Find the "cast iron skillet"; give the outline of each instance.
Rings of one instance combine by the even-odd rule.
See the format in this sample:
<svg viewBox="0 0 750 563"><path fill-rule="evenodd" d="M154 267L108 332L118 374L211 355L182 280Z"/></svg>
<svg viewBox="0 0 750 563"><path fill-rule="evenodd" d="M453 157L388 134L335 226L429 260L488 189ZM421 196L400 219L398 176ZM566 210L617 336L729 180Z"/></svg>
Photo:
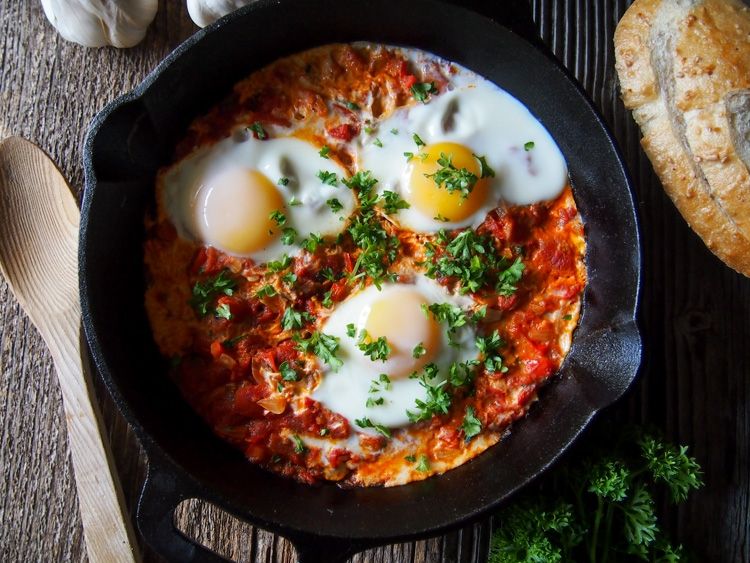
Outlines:
<svg viewBox="0 0 750 563"><path fill-rule="evenodd" d="M618 399L635 377L641 358L641 340L634 319L639 290L640 254L637 225L629 179L610 134L580 88L535 36L525 2L476 2L483 15L439 0L260 0L189 38L132 92L106 107L94 120L85 143L86 182L81 222L80 273L84 329L96 367L124 417L132 426L148 454L149 468L137 511L137 522L144 539L156 550L173 561L221 561L218 556L179 534L173 526L173 509L185 498L203 498L248 521L292 539L302 561L339 561L366 547L438 534L484 514L547 468L584 428L596 411ZM153 178L192 119L222 99L237 80L277 58L321 44L365 40L422 48L457 62L490 79L525 103L553 135L568 161L575 196L586 226L588 279L582 318L571 350L556 381L549 385L527 418L515 425L509 437L476 459L441 476L396 488L343 490L333 485L305 486L271 474L245 461L241 453L218 440L180 397L152 340L144 309L143 212L153 200Z"/></svg>

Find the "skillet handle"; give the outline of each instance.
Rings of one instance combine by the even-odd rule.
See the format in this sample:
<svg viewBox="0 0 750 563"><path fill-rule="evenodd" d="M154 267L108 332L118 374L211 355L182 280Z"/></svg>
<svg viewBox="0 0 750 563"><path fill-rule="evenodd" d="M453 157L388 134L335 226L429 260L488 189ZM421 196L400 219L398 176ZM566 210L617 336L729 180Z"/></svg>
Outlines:
<svg viewBox="0 0 750 563"><path fill-rule="evenodd" d="M140 495L136 515L137 526L143 538L153 550L170 561L178 561L182 563L227 563L229 560L182 534L174 525L174 510L184 500L195 497L167 470L159 469L160 463L154 463L154 457L150 456L148 473ZM372 546L342 540L303 535L289 538L298 553L298 563L344 563L354 554Z"/></svg>
<svg viewBox="0 0 750 563"><path fill-rule="evenodd" d="M543 45L535 24L533 18L530 0L446 0L451 3L457 4L490 18L538 46Z"/></svg>
<svg viewBox="0 0 750 563"><path fill-rule="evenodd" d="M228 560L185 536L174 526L174 511L178 504L191 496L181 489L176 479L165 472L155 469L155 464L150 462L147 476L137 506L136 519L139 532L150 547L169 561L178 561L182 563L226 563Z"/></svg>

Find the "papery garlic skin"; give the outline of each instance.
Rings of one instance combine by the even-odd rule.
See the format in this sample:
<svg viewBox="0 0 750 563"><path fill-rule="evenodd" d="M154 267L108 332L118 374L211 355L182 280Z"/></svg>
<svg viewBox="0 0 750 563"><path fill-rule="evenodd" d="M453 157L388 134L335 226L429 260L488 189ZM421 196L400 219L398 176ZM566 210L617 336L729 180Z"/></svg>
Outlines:
<svg viewBox="0 0 750 563"><path fill-rule="evenodd" d="M204 27L212 23L216 20L237 9L251 3L256 0L187 0L188 11L191 18L198 26Z"/></svg>
<svg viewBox="0 0 750 563"><path fill-rule="evenodd" d="M133 47L143 39L149 26L155 17L158 6L158 0L41 0L42 6L47 18L64 39L88 47L100 47L110 45L119 48Z"/></svg>

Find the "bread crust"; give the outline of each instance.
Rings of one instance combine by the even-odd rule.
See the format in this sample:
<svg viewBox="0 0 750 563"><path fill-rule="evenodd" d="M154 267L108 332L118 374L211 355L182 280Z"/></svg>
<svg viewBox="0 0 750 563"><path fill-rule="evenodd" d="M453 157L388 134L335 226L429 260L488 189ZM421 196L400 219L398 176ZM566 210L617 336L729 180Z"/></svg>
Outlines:
<svg viewBox="0 0 750 563"><path fill-rule="evenodd" d="M750 76L750 15L745 7L734 0L636 0L622 18L615 33L616 68L620 79L623 100L643 132L642 145L661 180L666 191L690 226L716 255L731 267L750 277L750 173L735 149L725 97L734 90L746 87Z"/></svg>

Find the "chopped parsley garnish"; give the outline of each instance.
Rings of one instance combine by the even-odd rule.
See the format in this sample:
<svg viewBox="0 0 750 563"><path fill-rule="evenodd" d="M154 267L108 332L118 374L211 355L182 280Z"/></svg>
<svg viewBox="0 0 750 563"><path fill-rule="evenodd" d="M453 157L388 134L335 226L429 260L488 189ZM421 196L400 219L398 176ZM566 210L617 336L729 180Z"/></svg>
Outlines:
<svg viewBox="0 0 750 563"><path fill-rule="evenodd" d="M307 448L302 439L296 434L292 434L290 437L293 443L295 453L300 454L304 453L307 449Z"/></svg>
<svg viewBox="0 0 750 563"><path fill-rule="evenodd" d="M486 161L486 157L473 154L473 156L480 164L480 178L495 177L495 171L490 167Z"/></svg>
<svg viewBox="0 0 750 563"><path fill-rule="evenodd" d="M477 418L473 407L469 406L466 411L461 427L464 433L467 442L480 433L482 428L481 421Z"/></svg>
<svg viewBox="0 0 750 563"><path fill-rule="evenodd" d="M347 323L346 330L347 336L351 337L349 338L354 338L356 335L356 328L354 324L353 323L349 323L348 325Z"/></svg>
<svg viewBox="0 0 750 563"><path fill-rule="evenodd" d="M321 436L325 436L329 434L330 432L331 431L327 428L323 428L319 431L319 435Z"/></svg>
<svg viewBox="0 0 750 563"><path fill-rule="evenodd" d="M275 210L269 214L269 218L275 222L278 226L282 226L286 223L287 219L285 214L279 210Z"/></svg>
<svg viewBox="0 0 750 563"><path fill-rule="evenodd" d="M256 138L260 140L264 140L268 138L268 135L263 126L258 120L249 126L249 130L252 131Z"/></svg>
<svg viewBox="0 0 750 563"><path fill-rule="evenodd" d="M380 206L386 214L396 214L400 209L409 209L410 204L400 197L400 195L396 192L385 190L382 195L380 201Z"/></svg>
<svg viewBox="0 0 750 563"><path fill-rule="evenodd" d="M446 217L440 214L439 214L432 218L435 220L441 222L449 222L449 219Z"/></svg>
<svg viewBox="0 0 750 563"><path fill-rule="evenodd" d="M202 318L207 315L209 305L215 297L221 294L231 296L236 286L236 282L228 277L228 271L223 269L217 276L202 283L200 281L195 283L192 290L192 297L190 301L191 305Z"/></svg>
<svg viewBox="0 0 750 563"><path fill-rule="evenodd" d="M338 274L330 267L325 267L318 272L322 279L333 282L338 280L339 278Z"/></svg>
<svg viewBox="0 0 750 563"><path fill-rule="evenodd" d="M392 128L390 131L390 133L394 135L398 135L399 131L397 128Z"/></svg>
<svg viewBox="0 0 750 563"><path fill-rule="evenodd" d="M379 375L379 378L375 380L371 380L371 384L368 393L376 393L385 390L391 390L391 381L388 375L383 373Z"/></svg>
<svg viewBox="0 0 750 563"><path fill-rule="evenodd" d="M374 129L369 125L365 125L364 130L365 133L369 135L373 133L374 131Z"/></svg>
<svg viewBox="0 0 750 563"><path fill-rule="evenodd" d="M425 176L433 180L436 186L440 188L445 188L449 193L460 192L461 198L466 199L472 191L479 178L472 172L465 168L458 169L452 163L452 155L440 152L440 157L437 162L440 167L434 174L425 174Z"/></svg>
<svg viewBox="0 0 750 563"><path fill-rule="evenodd" d="M314 253L321 244L323 244L323 238L321 235L314 233L310 233L309 237L302 241L301 246L310 253Z"/></svg>
<svg viewBox="0 0 750 563"><path fill-rule="evenodd" d="M336 174L332 172L329 172L324 170L320 170L317 174L317 176L323 184L335 187L338 185L338 178Z"/></svg>
<svg viewBox="0 0 750 563"><path fill-rule="evenodd" d="M302 205L302 202L294 196L290 199L289 204L291 206L298 206Z"/></svg>
<svg viewBox="0 0 750 563"><path fill-rule="evenodd" d="M456 362L452 363L449 369L449 382L455 387L459 387L471 384L475 375L475 368L480 362L474 359L461 362Z"/></svg>
<svg viewBox="0 0 750 563"><path fill-rule="evenodd" d="M259 298L272 297L277 294L276 289L271 285L268 284L263 286L257 291L255 295Z"/></svg>
<svg viewBox="0 0 750 563"><path fill-rule="evenodd" d="M419 459L419 463L417 464L416 469L421 472L426 472L430 470L430 464L428 456L423 454L424 455L421 455Z"/></svg>
<svg viewBox="0 0 750 563"><path fill-rule="evenodd" d="M484 364L485 370L489 373L505 373L509 369L503 365L503 358L495 353L497 350L506 345L496 329L489 337L477 337L475 344L477 348L484 357Z"/></svg>
<svg viewBox="0 0 750 563"><path fill-rule="evenodd" d="M405 460L410 462L412 463L416 462L416 456L412 455L408 455L404 457Z"/></svg>
<svg viewBox="0 0 750 563"><path fill-rule="evenodd" d="M222 318L228 320L232 320L232 314L228 304L224 303L217 306L215 310L215 316L218 318Z"/></svg>
<svg viewBox="0 0 750 563"><path fill-rule="evenodd" d="M567 314L562 317L564 319L562 320L569 321L573 319L571 318L573 318L571 314Z"/></svg>
<svg viewBox="0 0 750 563"><path fill-rule="evenodd" d="M529 151L533 149L535 147L535 143L533 141L529 141L524 144L524 150L528 152Z"/></svg>
<svg viewBox="0 0 750 563"><path fill-rule="evenodd" d="M427 351L426 350L422 343L421 342L416 346L415 346L412 352L412 356L416 359L420 358L425 355Z"/></svg>
<svg viewBox="0 0 750 563"><path fill-rule="evenodd" d="M409 162L416 156L418 158L422 161L426 160L429 154L421 152L415 155L413 152L405 152L402 154L406 157L406 161Z"/></svg>
<svg viewBox="0 0 750 563"><path fill-rule="evenodd" d="M331 198L326 201L326 203L329 207L333 213L338 213L337 212L342 210L344 206L343 205L337 198Z"/></svg>
<svg viewBox="0 0 750 563"><path fill-rule="evenodd" d="M385 337L382 336L373 341L369 341L369 336L366 331L363 330L360 334L359 339L358 348L368 357L373 361L377 361L379 360L385 362L391 353L391 349Z"/></svg>
<svg viewBox="0 0 750 563"><path fill-rule="evenodd" d="M525 267L519 256L507 269L506 269L500 273L496 287L498 293L503 296L511 296L517 289L517 285L521 278L525 269Z"/></svg>
<svg viewBox="0 0 750 563"><path fill-rule="evenodd" d="M292 260L290 256L284 254L280 259L276 261L272 261L267 263L267 269L271 272L277 273L287 268L291 265Z"/></svg>
<svg viewBox="0 0 750 563"><path fill-rule="evenodd" d="M427 306L422 304L422 308L426 315L430 312L434 319L447 325L450 332L467 324L468 318L466 314L460 307L447 303L440 304L436 303Z"/></svg>
<svg viewBox="0 0 750 563"><path fill-rule="evenodd" d="M301 312L297 311L291 307L286 309L282 317L281 323L284 330L300 329L306 324L312 321L314 318L311 314L305 311Z"/></svg>
<svg viewBox="0 0 750 563"><path fill-rule="evenodd" d="M382 397L369 397L366 402L366 408L372 408L376 406L380 406L384 404L384 398Z"/></svg>
<svg viewBox="0 0 750 563"><path fill-rule="evenodd" d="M281 186L287 186L289 183L290 179L286 177L282 177L278 180L277 184Z"/></svg>
<svg viewBox="0 0 750 563"><path fill-rule="evenodd" d="M332 295L332 291L328 290L330 291L325 292L321 304L324 307L329 308L333 306Z"/></svg>
<svg viewBox="0 0 750 563"><path fill-rule="evenodd" d="M377 179L373 178L369 170L364 170L356 173L349 179L342 179L342 181L349 189L356 190L359 192L370 192L377 183Z"/></svg>
<svg viewBox="0 0 750 563"><path fill-rule="evenodd" d="M320 149L319 154L322 158L328 159L331 151L330 147L326 145L325 145Z"/></svg>
<svg viewBox="0 0 750 563"><path fill-rule="evenodd" d="M282 276L282 281L289 285L293 285L297 280L297 275L292 272L288 272Z"/></svg>
<svg viewBox="0 0 750 563"><path fill-rule="evenodd" d="M444 388L448 380L442 381L436 385L432 385L428 380L429 376L426 373L419 377L420 385L425 388L427 392L427 396L425 401L418 399L415 400L416 412L407 410L406 413L411 422L418 422L431 419L433 415L442 414L447 414L451 404L451 396Z"/></svg>
<svg viewBox="0 0 750 563"><path fill-rule="evenodd" d="M294 228L290 227L285 227L282 232L281 239L282 244L287 245L293 245L296 239L298 233Z"/></svg>
<svg viewBox="0 0 750 563"><path fill-rule="evenodd" d="M438 235L437 240L440 246L428 241L426 245L427 266L426 275L431 278L443 277L454 278L461 282L461 294L477 292L482 289L492 289L506 296L514 292L523 272L524 267L520 257L513 262L500 255L491 239L480 235L471 229L466 229L450 240L448 235L442 230Z"/></svg>
<svg viewBox="0 0 750 563"><path fill-rule="evenodd" d="M359 105L351 101L345 101L344 104L346 108L352 111L358 111L361 109Z"/></svg>
<svg viewBox="0 0 750 563"><path fill-rule="evenodd" d="M428 83L418 83L414 84L411 88L411 92L414 99L419 102L426 103L428 100L431 94L435 94L439 92L434 82Z"/></svg>
<svg viewBox="0 0 750 563"><path fill-rule="evenodd" d="M380 148L384 148L382 147L384 146L382 142L379 138L375 138L375 139L373 142L374 145Z"/></svg>
<svg viewBox="0 0 750 563"><path fill-rule="evenodd" d="M418 134L414 133L412 137L413 140L418 148L420 147L427 146Z"/></svg>
<svg viewBox="0 0 750 563"><path fill-rule="evenodd" d="M299 375L294 368L292 368L288 362L284 360L279 367L279 371L284 381L299 381L300 378Z"/></svg>
<svg viewBox="0 0 750 563"><path fill-rule="evenodd" d="M371 428L387 438L391 438L392 435L389 429L383 425L374 423L368 418L364 418L360 419L355 419L354 423L362 428Z"/></svg>
<svg viewBox="0 0 750 563"><path fill-rule="evenodd" d="M339 338L319 332L313 332L309 339L304 339L299 336L295 336L299 350L304 353L311 352L335 370L339 369L343 363L336 355L339 347Z"/></svg>

